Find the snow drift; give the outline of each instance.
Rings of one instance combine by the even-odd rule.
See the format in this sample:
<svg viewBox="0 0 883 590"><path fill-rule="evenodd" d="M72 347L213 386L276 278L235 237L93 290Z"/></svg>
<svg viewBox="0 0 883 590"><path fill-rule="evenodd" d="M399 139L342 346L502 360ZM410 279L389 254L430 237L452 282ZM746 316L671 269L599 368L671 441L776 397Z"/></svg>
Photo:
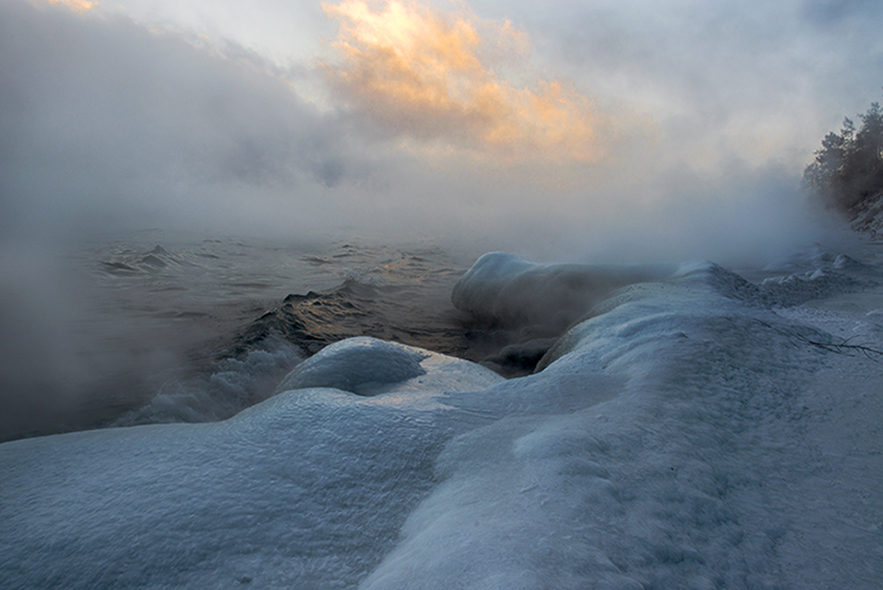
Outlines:
<svg viewBox="0 0 883 590"><path fill-rule="evenodd" d="M871 351L883 349L883 304L876 264L819 268L819 259L798 260L786 273L798 288L828 277L823 297L797 304L712 263L696 263L620 278L592 290L591 313L571 327L545 358L538 374L504 381L476 365L413 348L366 338L343 341L296 367L274 397L221 423L143 426L53 436L0 444L0 586L14 588L240 588L415 588L876 588L883 573L883 502L873 475L883 469L879 432L883 417L879 367ZM554 277L595 271L539 265L496 255L480 260L455 291L455 299L480 309L526 276L555 300ZM522 284L498 311L531 320L545 307ZM489 260L499 263L485 281Z"/></svg>

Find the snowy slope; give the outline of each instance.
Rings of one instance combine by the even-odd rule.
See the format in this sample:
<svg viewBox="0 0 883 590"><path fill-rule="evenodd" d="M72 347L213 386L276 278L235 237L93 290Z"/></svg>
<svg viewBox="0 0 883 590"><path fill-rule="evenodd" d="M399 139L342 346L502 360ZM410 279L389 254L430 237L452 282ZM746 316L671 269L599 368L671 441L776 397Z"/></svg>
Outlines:
<svg viewBox="0 0 883 590"><path fill-rule="evenodd" d="M850 221L850 226L856 231L865 234L869 239L879 240L883 235L883 191L864 199L851 208L848 214Z"/></svg>
<svg viewBox="0 0 883 590"><path fill-rule="evenodd" d="M883 350L883 302L879 265L817 252L768 271L767 281L758 285L709 262L687 264L611 287L548 353L538 374L504 382L478 366L411 348L369 339L346 341L298 366L283 382L280 394L221 423L146 426L52 436L0 444L0 588L293 588L525 588L879 588L883 575L883 500L878 479L883 470L883 364L878 354L849 347ZM522 284L506 313L528 316L561 295L547 287L566 272L593 286L596 269L523 264L496 254L483 278L461 287L457 297L480 309L527 269L537 290Z"/></svg>

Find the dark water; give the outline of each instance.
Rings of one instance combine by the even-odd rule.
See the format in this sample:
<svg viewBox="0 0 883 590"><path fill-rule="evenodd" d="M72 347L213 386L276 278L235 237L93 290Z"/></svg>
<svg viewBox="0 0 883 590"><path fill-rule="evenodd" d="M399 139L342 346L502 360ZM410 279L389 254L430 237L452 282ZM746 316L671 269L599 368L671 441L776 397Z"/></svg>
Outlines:
<svg viewBox="0 0 883 590"><path fill-rule="evenodd" d="M204 238L154 231L124 236L106 236L33 258L24 274L19 267L28 254L4 265L2 329L8 336L3 354L0 440L113 425L222 419L266 398L286 372L300 360L343 338L368 335L485 363L508 377L528 373L541 354L501 357L498 351L520 338L517 331L480 323L454 308L450 301L451 288L481 252L440 248L430 244L381 245L352 239L314 243L214 237Z"/></svg>

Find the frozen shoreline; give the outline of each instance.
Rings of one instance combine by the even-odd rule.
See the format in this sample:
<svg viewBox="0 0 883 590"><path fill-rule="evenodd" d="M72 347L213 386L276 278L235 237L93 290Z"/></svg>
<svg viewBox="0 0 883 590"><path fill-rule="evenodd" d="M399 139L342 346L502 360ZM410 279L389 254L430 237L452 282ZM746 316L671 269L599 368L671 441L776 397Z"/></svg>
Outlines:
<svg viewBox="0 0 883 590"><path fill-rule="evenodd" d="M469 588L876 588L883 573L883 502L874 475L883 472L883 380L879 355L836 347L845 340L883 351L883 300L879 259L861 263L819 251L798 260L761 286L711 263L680 264L662 281L619 286L553 346L536 375L503 381L472 363L369 340L346 341L288 379L288 390L225 421L208 424L153 425L51 436L0 444L0 556L0 582L4 587L81 588L256 587ZM494 281L510 282L523 268L502 264L494 278L473 286L473 295ZM512 300L539 310L543 307L523 286ZM561 268L533 266L535 272L553 276ZM373 357L359 362L360 347Z"/></svg>

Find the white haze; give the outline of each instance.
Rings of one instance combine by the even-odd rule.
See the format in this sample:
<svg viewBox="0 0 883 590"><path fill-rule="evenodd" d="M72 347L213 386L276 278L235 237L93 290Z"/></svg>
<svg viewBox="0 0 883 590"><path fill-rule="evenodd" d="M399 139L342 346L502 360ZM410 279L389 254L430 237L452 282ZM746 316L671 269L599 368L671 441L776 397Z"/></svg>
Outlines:
<svg viewBox="0 0 883 590"><path fill-rule="evenodd" d="M401 137L342 102L324 82L319 61L332 59L335 23L324 16L319 3L203 3L126 2L81 13L40 2L5 0L0 3L0 327L4 337L2 405L11 424L42 409L63 416L69 402L94 386L95 363L83 365L81 351L100 336L79 326L99 306L87 283L59 255L74 241L146 228L162 228L202 234L276 237L303 242L340 238L379 242L416 239L463 252L508 251L540 261L649 262L706 258L732 266L761 265L788 254L791 249L828 237L828 229L798 190L800 175L823 134L876 98L878 84L867 72L881 72L881 38L870 32L881 11L873 3L753 3L711 8L704 3L473 3L473 10L485 19L509 19L532 40L532 54L511 64L513 79L567 79L613 122L602 162L576 164L540 154L542 161L498 162L469 154L439 155L432 144ZM139 329L121 317L112 331L138 339ZM180 363L150 353L148 373ZM140 348L164 348L141 335Z"/></svg>
<svg viewBox="0 0 883 590"><path fill-rule="evenodd" d="M303 97L322 84L315 59L328 45L319 45L314 56L304 55L304 42L282 43L277 19L264 40L254 30L274 16L270 5L234 31L230 8L220 4L208 19L209 8L181 4L177 11L129 7L145 24L101 6L82 15L63 8L11 1L0 6L0 119L2 127L0 227L6 241L85 233L96 229L176 226L211 231L297 236L351 232L388 239L431 235L442 241L480 240L482 248L514 250L529 256L616 260L707 258L762 262L820 236L798 190L799 176L822 134L874 98L877 84L856 72L880 61L880 42L844 32L875 6L804 4L777 12L798 19L773 28L756 6L698 11L687 19L689 5L674 6L657 27L635 2L622 7L554 5L553 10L475 3L489 18L511 17L533 37L535 67L556 67L587 92L609 117L630 117L642 123L611 143L611 159L579 166L543 164L487 165L454 158L439 162L397 147L401 143L354 111L334 106L333 96L313 103ZM317 7L298 4L306 18L289 22L292 39L313 39ZM277 57L287 49L293 52L288 62ZM843 64L855 58L854 68L844 71ZM836 14L833 24L818 15Z"/></svg>

